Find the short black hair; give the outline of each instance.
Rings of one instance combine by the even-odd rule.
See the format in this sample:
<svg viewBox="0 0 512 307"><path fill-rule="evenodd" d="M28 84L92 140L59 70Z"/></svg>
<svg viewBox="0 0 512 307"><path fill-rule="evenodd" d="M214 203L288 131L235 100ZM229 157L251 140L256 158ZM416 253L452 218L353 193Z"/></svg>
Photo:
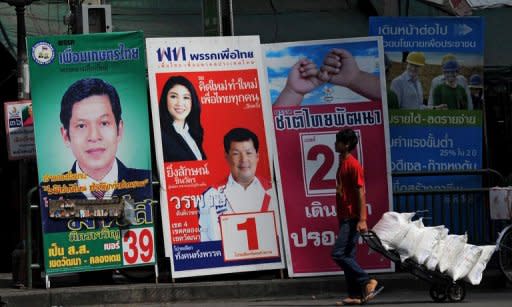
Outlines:
<svg viewBox="0 0 512 307"><path fill-rule="evenodd" d="M88 97L96 95L107 95L109 99L116 122L117 128L121 119L121 113L122 113L119 96L115 88L107 82L97 78L86 78L78 80L67 89L62 98L61 103L60 119L63 126L69 134L69 126L72 113L72 109L74 104Z"/></svg>
<svg viewBox="0 0 512 307"><path fill-rule="evenodd" d="M248 129L244 128L232 128L224 137L224 145L225 153L229 153L230 148L232 142L240 142L252 140L254 146L257 153L259 150L259 143L258 138L255 133L254 133Z"/></svg>
<svg viewBox="0 0 512 307"><path fill-rule="evenodd" d="M344 144L348 145L348 151L352 151L356 146L358 143L358 138L356 134L352 129L348 128L347 129L343 129L339 131L336 135L336 142L340 142Z"/></svg>

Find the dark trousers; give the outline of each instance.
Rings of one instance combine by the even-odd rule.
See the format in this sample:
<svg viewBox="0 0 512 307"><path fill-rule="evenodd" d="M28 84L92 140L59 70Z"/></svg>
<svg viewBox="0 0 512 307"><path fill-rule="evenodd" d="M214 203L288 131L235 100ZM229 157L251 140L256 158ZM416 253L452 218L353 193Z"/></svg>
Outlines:
<svg viewBox="0 0 512 307"><path fill-rule="evenodd" d="M336 241L331 255L333 259L344 271L347 286L347 290L349 297L362 297L364 292L363 291L364 286L369 282L369 275L360 267L355 258L356 252L356 246L359 235L356 228L358 221L357 219L348 219L342 221L340 224L340 228L338 237Z"/></svg>

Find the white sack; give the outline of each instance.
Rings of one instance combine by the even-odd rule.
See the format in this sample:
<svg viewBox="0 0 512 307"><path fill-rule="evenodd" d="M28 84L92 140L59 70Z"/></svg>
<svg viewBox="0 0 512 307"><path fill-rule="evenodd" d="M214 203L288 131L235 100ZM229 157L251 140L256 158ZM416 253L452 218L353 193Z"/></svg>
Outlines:
<svg viewBox="0 0 512 307"><path fill-rule="evenodd" d="M441 273L444 273L448 268L452 267L455 262L462 252L467 241L467 234L463 235L448 235L444 241L444 245L441 257L440 257L438 266Z"/></svg>
<svg viewBox="0 0 512 307"><path fill-rule="evenodd" d="M487 245L485 246L480 246L482 252L479 258L474 266L468 274L463 279L467 281L473 285L477 285L481 282L483 274L487 264L491 258L492 255L496 249L496 245Z"/></svg>
<svg viewBox="0 0 512 307"><path fill-rule="evenodd" d="M440 241L446 237L448 233L448 229L441 225L442 226L429 227L425 227L421 237L418 242L415 250L412 256L412 259L419 264L426 264L427 260L436 250L436 248ZM437 259L437 262L433 265L433 269L437 266L439 255L436 257L434 254L434 259Z"/></svg>
<svg viewBox="0 0 512 307"><path fill-rule="evenodd" d="M432 254L428 257L426 263L425 261L425 266L430 270L436 270L443 252L445 241L446 240L442 239L437 242L437 243L434 248Z"/></svg>
<svg viewBox="0 0 512 307"><path fill-rule="evenodd" d="M460 279L467 275L475 265L479 259L482 253L483 249L478 246L467 244L465 244L463 250L455 260L452 266L447 269L447 274L455 281Z"/></svg>
<svg viewBox="0 0 512 307"><path fill-rule="evenodd" d="M394 249L396 246L396 241L401 240L406 233L411 220L415 213L402 213L394 212L390 211L383 214L382 218L378 222L372 229L380 239L385 249Z"/></svg>
<svg viewBox="0 0 512 307"><path fill-rule="evenodd" d="M402 262L409 258L413 255L422 236L425 230L425 228L422 222L422 218L409 224L408 223L407 231L405 235L402 240L398 241L396 249L400 256Z"/></svg>

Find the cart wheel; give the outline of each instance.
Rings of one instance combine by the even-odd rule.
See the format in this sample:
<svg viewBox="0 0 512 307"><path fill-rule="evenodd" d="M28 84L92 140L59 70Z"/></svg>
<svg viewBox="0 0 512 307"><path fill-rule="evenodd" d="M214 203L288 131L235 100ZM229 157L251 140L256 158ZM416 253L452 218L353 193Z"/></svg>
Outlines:
<svg viewBox="0 0 512 307"><path fill-rule="evenodd" d="M433 285L432 285L429 292L432 299L436 302L443 302L446 300L447 296L447 289L441 285L435 284Z"/></svg>
<svg viewBox="0 0 512 307"><path fill-rule="evenodd" d="M463 300L465 298L466 292L465 288L464 283L458 282L456 283L451 285L447 288L447 292L449 300L453 302L459 302Z"/></svg>
<svg viewBox="0 0 512 307"><path fill-rule="evenodd" d="M512 228L509 227L505 229L503 234L500 234L500 238L498 240L498 252L500 269L505 275L509 282L512 282Z"/></svg>

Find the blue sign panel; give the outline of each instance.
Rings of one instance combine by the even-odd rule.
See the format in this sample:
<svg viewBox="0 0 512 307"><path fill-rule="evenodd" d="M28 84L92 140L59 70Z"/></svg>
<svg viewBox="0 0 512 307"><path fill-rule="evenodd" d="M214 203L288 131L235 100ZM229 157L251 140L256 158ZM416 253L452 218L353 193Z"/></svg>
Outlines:
<svg viewBox="0 0 512 307"><path fill-rule="evenodd" d="M483 33L484 29L483 18L479 17L465 17L461 18L447 17L438 18L420 17L397 18L391 17L370 17L370 35L375 36L383 36L385 51L421 50L428 52L454 52L483 53L484 47Z"/></svg>

